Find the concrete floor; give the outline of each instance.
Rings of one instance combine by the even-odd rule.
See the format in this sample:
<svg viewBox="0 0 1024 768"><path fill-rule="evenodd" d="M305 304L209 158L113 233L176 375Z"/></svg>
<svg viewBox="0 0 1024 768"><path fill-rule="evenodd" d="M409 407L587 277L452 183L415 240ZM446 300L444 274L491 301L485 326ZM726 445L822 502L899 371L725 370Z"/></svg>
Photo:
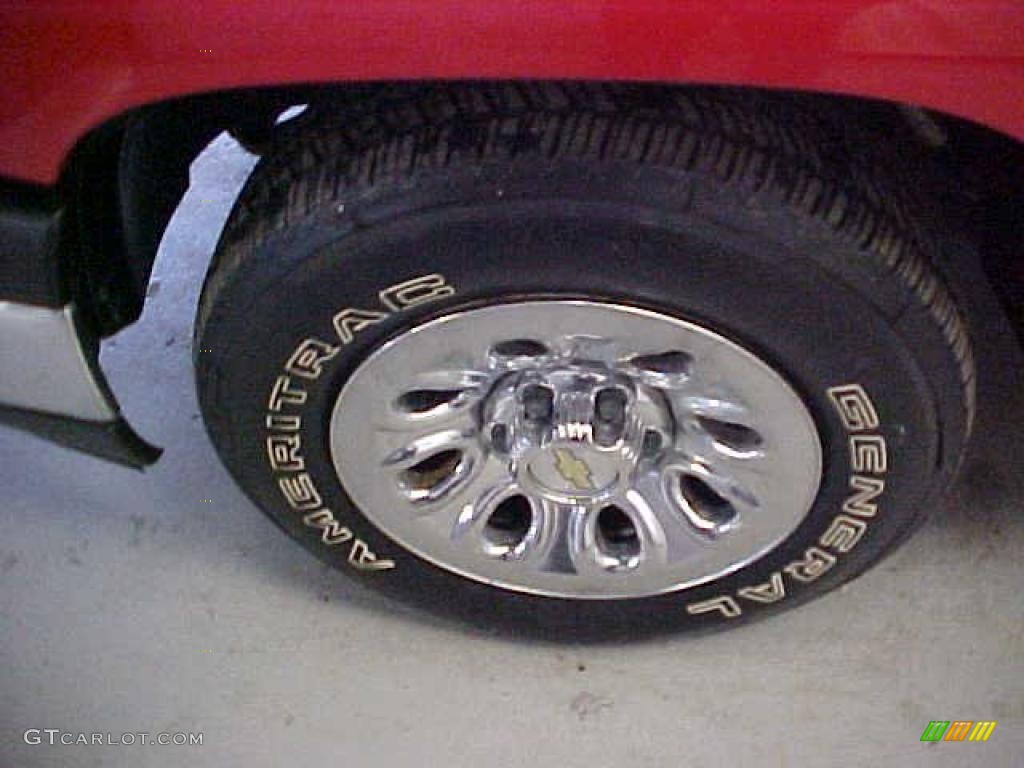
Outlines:
<svg viewBox="0 0 1024 768"><path fill-rule="evenodd" d="M878 568L839 592L776 619L716 636L601 648L557 647L499 640L424 621L379 600L322 565L283 535L237 491L215 456L199 418L191 377L190 332L198 287L229 204L252 161L227 139L219 139L193 167L193 187L164 242L143 321L106 344L102 359L129 418L145 436L168 449L160 463L143 475L62 450L10 430L0 433L0 480L5 491L0 526L0 766L301 766L323 759L342 766L631 766L1024 766L1024 578L1024 480L1018 468L1024 445L1021 360L1009 339L986 339L978 438L954 497L915 538ZM29 746L21 736L29 728L57 728L66 733L202 732L203 746ZM929 720L998 720L986 744L923 744L918 740Z"/></svg>

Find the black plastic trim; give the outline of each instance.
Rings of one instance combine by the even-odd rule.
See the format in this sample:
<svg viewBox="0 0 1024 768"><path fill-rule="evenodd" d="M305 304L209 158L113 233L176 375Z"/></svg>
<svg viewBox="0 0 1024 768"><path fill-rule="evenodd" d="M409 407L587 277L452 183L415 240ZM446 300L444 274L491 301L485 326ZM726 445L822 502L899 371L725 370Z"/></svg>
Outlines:
<svg viewBox="0 0 1024 768"><path fill-rule="evenodd" d="M66 293L61 283L58 244L62 213L52 192L46 188L7 180L0 180L0 300L57 308L67 303Z"/></svg>
<svg viewBox="0 0 1024 768"><path fill-rule="evenodd" d="M162 449L148 443L135 432L123 418L102 422L88 421L22 409L0 406L0 424L26 431L53 443L131 468L141 470L155 462L162 453Z"/></svg>

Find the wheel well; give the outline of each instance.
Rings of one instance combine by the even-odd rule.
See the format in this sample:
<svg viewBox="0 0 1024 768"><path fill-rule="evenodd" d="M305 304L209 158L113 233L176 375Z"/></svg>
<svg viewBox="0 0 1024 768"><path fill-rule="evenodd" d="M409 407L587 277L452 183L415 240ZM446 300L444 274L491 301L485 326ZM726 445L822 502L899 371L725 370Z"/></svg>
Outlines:
<svg viewBox="0 0 1024 768"><path fill-rule="evenodd" d="M271 124L283 96L279 91L268 91L207 94L146 106L120 116L90 132L76 146L65 165L57 188L66 212L66 230L64 234L62 273L67 292L75 301L84 317L100 335L107 336L135 321L141 313L147 283L164 229L189 185L189 165L220 131L262 120Z"/></svg>
<svg viewBox="0 0 1024 768"><path fill-rule="evenodd" d="M431 83L378 83L255 89L202 94L141 107L100 126L77 143L60 177L59 192L67 211L62 270L67 289L85 317L102 337L111 334L139 318L149 277L164 230L189 185L189 166L206 145L222 131L228 131L248 148L258 150L272 136L276 117L289 106L309 103L311 113L335 104L380 100L380 93L430 87ZM1024 226L1018 214L1024 204L1024 144L976 124L911 106L843 96L801 93L798 98L840 101L863 119L885 120L887 126L913 136L932 149L936 162L949 170L952 202L973 212L988 271L1010 314L1019 322L1024 320L1024 260L1017 257L1016 248L1024 239ZM665 85L651 86L652 94Z"/></svg>

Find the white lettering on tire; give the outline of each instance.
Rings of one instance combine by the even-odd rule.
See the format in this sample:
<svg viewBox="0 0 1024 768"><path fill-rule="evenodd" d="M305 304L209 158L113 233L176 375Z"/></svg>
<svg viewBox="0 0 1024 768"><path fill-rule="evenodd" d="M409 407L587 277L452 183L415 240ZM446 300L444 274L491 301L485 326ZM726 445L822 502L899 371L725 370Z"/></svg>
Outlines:
<svg viewBox="0 0 1024 768"><path fill-rule="evenodd" d="M319 532L321 542L328 546L349 545L347 563L358 570L372 572L392 570L396 564L392 559L380 557L349 527L341 523L332 511L323 505L323 499L312 476L306 470L306 463L302 453L302 408L308 400L308 393L303 387L320 379L328 363L364 329L406 309L455 295L455 290L442 275L435 273L414 278L381 290L377 296L384 310L353 307L343 308L332 317L335 338L328 340L312 337L304 338L290 354L272 388L267 403L265 447L267 460L284 500L293 511L300 513L303 525Z"/></svg>
<svg viewBox="0 0 1024 768"><path fill-rule="evenodd" d="M849 552L861 541L868 529L868 521L876 517L878 510L877 500L883 493L885 486L884 476L890 465L885 437L875 431L881 426L877 411L866 390L860 384L852 383L829 387L827 394L848 434L850 461L850 494L843 503L841 512L834 516L815 546L806 549L802 557L771 573L768 582L740 587L734 596L722 595L686 605L686 611L693 615L715 612L726 618L737 618L743 614L742 600L763 604L778 602L787 596L786 581L807 584L815 581L833 568L840 556Z"/></svg>

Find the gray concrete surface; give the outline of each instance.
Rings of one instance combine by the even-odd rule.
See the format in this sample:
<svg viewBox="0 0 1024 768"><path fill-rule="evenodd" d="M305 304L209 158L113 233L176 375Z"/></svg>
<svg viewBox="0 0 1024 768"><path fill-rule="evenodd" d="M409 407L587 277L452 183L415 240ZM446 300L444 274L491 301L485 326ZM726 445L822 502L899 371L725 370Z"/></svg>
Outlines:
<svg viewBox="0 0 1024 768"><path fill-rule="evenodd" d="M598 648L559 647L499 640L416 619L352 585L284 537L235 488L215 456L198 416L190 370L190 330L198 288L229 201L251 166L246 154L222 138L193 167L194 184L165 239L144 320L106 344L102 358L126 412L144 435L168 448L162 462L143 476L5 430L0 438L0 766L302 766L323 763L345 766L738 766L1024 766L1024 608L1020 595L1024 570L1021 362L1008 338L984 340L980 434L953 498L916 537L880 567L835 594L773 620L717 636ZM57 728L67 732L202 732L203 746L31 746L21 736L29 728ZM998 720L987 744L921 744L918 738L931 719Z"/></svg>

